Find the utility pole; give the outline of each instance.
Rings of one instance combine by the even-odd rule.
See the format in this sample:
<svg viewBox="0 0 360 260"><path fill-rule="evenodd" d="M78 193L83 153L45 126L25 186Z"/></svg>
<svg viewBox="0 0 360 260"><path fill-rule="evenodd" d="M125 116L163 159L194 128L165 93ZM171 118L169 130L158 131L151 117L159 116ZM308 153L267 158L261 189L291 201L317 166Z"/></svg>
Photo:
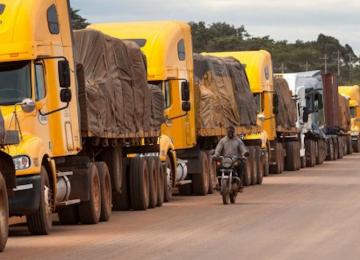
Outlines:
<svg viewBox="0 0 360 260"><path fill-rule="evenodd" d="M328 55L326 54L325 53L324 58L320 58L325 61L324 62L325 74L327 74L327 67L328 63L327 65Z"/></svg>
<svg viewBox="0 0 360 260"><path fill-rule="evenodd" d="M285 72L285 68L284 63L281 63L281 69L283 75Z"/></svg>

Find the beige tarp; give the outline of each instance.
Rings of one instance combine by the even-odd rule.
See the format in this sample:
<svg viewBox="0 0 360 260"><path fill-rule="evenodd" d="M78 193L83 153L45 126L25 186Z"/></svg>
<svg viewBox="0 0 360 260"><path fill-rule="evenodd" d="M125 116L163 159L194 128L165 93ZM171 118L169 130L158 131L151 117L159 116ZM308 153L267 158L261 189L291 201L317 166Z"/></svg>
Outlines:
<svg viewBox="0 0 360 260"><path fill-rule="evenodd" d="M163 98L159 98L159 93L155 91L147 85L146 72L146 62L144 56L138 46L131 42L126 42L116 39L94 30L85 29L87 30L75 31L75 62L82 65L77 66L79 75L83 74L84 82L79 82L79 94L81 114L81 126L82 132L92 136L105 137L126 135L154 131L159 131L163 118L163 109L161 115L151 115L152 111L160 112L152 107L163 107L164 102Z"/></svg>
<svg viewBox="0 0 360 260"><path fill-rule="evenodd" d="M282 78L274 78L274 85L275 91L278 97L278 113L276 116L276 120L277 126L287 130L290 130L296 127L297 115L297 111L295 102L292 97L292 93L289 88L288 84L286 80Z"/></svg>
<svg viewBox="0 0 360 260"><path fill-rule="evenodd" d="M341 95L339 95L339 114L340 124L340 128L345 131L350 131L351 129L351 117L349 105L349 100L345 97Z"/></svg>
<svg viewBox="0 0 360 260"><path fill-rule="evenodd" d="M194 54L194 67L197 114L197 128L205 129L208 128L222 128L230 125L237 126L247 126L256 125L256 104L250 90L249 85L244 68L239 62L231 58L221 58Z"/></svg>

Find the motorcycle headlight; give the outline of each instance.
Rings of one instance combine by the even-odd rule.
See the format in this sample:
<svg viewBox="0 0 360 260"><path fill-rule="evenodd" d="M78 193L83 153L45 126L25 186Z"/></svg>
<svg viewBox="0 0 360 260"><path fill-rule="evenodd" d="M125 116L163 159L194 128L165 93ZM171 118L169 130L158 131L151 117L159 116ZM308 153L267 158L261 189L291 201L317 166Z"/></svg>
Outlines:
<svg viewBox="0 0 360 260"><path fill-rule="evenodd" d="M31 162L30 158L29 157L24 155L25 156L18 156L13 158L14 166L15 166L15 170L22 170L30 168Z"/></svg>
<svg viewBox="0 0 360 260"><path fill-rule="evenodd" d="M225 158L222 160L222 164L224 168L230 168L232 165L232 160L229 158Z"/></svg>

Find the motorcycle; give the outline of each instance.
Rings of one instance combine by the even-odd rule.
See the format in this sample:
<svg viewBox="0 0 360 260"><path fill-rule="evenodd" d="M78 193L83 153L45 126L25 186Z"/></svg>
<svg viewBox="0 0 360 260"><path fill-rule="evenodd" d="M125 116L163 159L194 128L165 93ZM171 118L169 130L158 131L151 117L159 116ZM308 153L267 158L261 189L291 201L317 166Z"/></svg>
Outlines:
<svg viewBox="0 0 360 260"><path fill-rule="evenodd" d="M221 157L214 158L218 163L221 176L218 176L218 182L220 185L219 189L222 196L223 204L226 205L231 203L232 204L236 203L236 198L239 191L241 187L241 180L240 176L237 176L235 168L241 163L243 163L246 159L246 157L241 157L219 156Z"/></svg>

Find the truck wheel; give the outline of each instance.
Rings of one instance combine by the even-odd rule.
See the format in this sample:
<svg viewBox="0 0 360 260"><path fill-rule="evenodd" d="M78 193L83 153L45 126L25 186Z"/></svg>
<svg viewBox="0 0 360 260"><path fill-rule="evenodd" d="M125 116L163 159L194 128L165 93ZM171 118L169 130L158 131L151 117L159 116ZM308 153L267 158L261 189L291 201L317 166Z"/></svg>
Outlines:
<svg viewBox="0 0 360 260"><path fill-rule="evenodd" d="M197 195L199 195L204 196L208 194L209 186L209 159L207 153L201 151L199 160L201 164L201 169L200 173L194 174L192 175L193 187L193 192Z"/></svg>
<svg viewBox="0 0 360 260"><path fill-rule="evenodd" d="M263 161L262 165L263 163L263 170L264 174L262 175L267 176L269 176L269 155L267 149L266 151L265 149L264 154L261 159Z"/></svg>
<svg viewBox="0 0 360 260"><path fill-rule="evenodd" d="M148 158L147 159L148 166L149 180L149 208L154 208L157 206L158 202L158 179L155 161L154 158L150 157Z"/></svg>
<svg viewBox="0 0 360 260"><path fill-rule="evenodd" d="M26 216L28 228L32 235L47 235L50 233L52 226L52 205L53 193L50 184L48 175L46 170L43 166L40 173L41 181L40 203L39 207L35 213Z"/></svg>
<svg viewBox="0 0 360 260"><path fill-rule="evenodd" d="M285 160L285 170L290 171L296 171L298 167L297 165L298 163L298 159L297 145L298 142L290 141L292 142L285 142L286 155Z"/></svg>
<svg viewBox="0 0 360 260"><path fill-rule="evenodd" d="M316 142L318 142L319 152L319 154L317 164L323 164L324 161L326 157L326 145L324 140L322 139L320 139Z"/></svg>
<svg viewBox="0 0 360 260"><path fill-rule="evenodd" d="M315 141L308 139L306 140L305 141L305 146L306 162L306 166L309 167L314 167L316 164L316 146Z"/></svg>
<svg viewBox="0 0 360 260"><path fill-rule="evenodd" d="M255 185L257 182L257 169L256 152L255 147L249 147L249 158L248 158L251 163L251 185Z"/></svg>
<svg viewBox="0 0 360 260"><path fill-rule="evenodd" d="M97 167L100 180L101 196L101 210L100 221L104 221L105 222L109 220L111 215L112 209L112 194L111 183L111 179L108 166L105 162L96 162L96 167Z"/></svg>
<svg viewBox="0 0 360 260"><path fill-rule="evenodd" d="M300 150L301 146L300 141L297 141L296 144L296 159L297 165L296 169L299 170L301 169L301 157Z"/></svg>
<svg viewBox="0 0 360 260"><path fill-rule="evenodd" d="M359 153L360 151L360 141L357 137L357 139L352 141L353 151L355 153Z"/></svg>
<svg viewBox="0 0 360 260"><path fill-rule="evenodd" d="M262 155L261 148L259 147L255 147L255 162L257 165L257 171L256 184L257 184L261 185L263 181L264 171L264 160L261 158L263 157Z"/></svg>
<svg viewBox="0 0 360 260"><path fill-rule="evenodd" d="M348 135L347 137L346 135L346 139L347 147L348 147L347 154L351 154L353 153L352 138L352 137Z"/></svg>
<svg viewBox="0 0 360 260"><path fill-rule="evenodd" d="M112 190L115 192L121 192L123 177L123 161L121 148L117 147L115 147L104 152L104 153L101 158L102 160L103 161L107 164L109 173L111 177L111 182Z"/></svg>
<svg viewBox="0 0 360 260"><path fill-rule="evenodd" d="M272 164L270 167L270 172L274 174L279 174L283 172L284 168L284 161L282 148L282 144L280 143L276 143L275 147L275 151L274 153L276 157L275 160L275 164Z"/></svg>
<svg viewBox="0 0 360 260"><path fill-rule="evenodd" d="M166 164L164 164L163 172L164 176L164 183L163 181L164 187L164 202L170 202L172 198L173 194L172 187L173 179L175 175L175 174L173 171L172 163L170 158L168 155L166 159Z"/></svg>
<svg viewBox="0 0 360 260"><path fill-rule="evenodd" d="M249 159L249 158L245 161L243 171L242 177L243 175L243 181L242 179L244 186L250 186L251 184L251 163Z"/></svg>
<svg viewBox="0 0 360 260"><path fill-rule="evenodd" d="M327 142L327 151L326 160L329 161L335 160L334 159L334 143L332 138L328 138L330 139L327 139L326 144Z"/></svg>
<svg viewBox="0 0 360 260"><path fill-rule="evenodd" d="M6 245L8 239L8 235L9 223L8 225L9 219L9 209L7 191L7 187L5 181L1 172L0 173L0 251L1 253L4 249Z"/></svg>
<svg viewBox="0 0 360 260"><path fill-rule="evenodd" d="M132 209L137 210L146 210L149 206L149 176L147 162L144 158L137 157L132 159L130 163L130 171L129 182L131 205Z"/></svg>
<svg viewBox="0 0 360 260"><path fill-rule="evenodd" d="M79 213L80 219L83 224L96 224L100 221L101 209L101 187L99 175L98 170L95 163L89 163L88 166L89 189L90 198L88 201L84 201L80 202L79 209Z"/></svg>
<svg viewBox="0 0 360 260"><path fill-rule="evenodd" d="M79 223L80 221L78 205L70 205L72 206L60 207L57 210L59 220L61 224L66 225L75 225Z"/></svg>
<svg viewBox="0 0 360 260"><path fill-rule="evenodd" d="M339 142L337 137L335 137L334 139L333 137L334 149L334 160L340 159L339 158Z"/></svg>
<svg viewBox="0 0 360 260"><path fill-rule="evenodd" d="M164 202L165 190L165 175L162 168L160 159L157 157L153 160L155 160L156 169L157 187L157 206L160 207L161 207Z"/></svg>
<svg viewBox="0 0 360 260"><path fill-rule="evenodd" d="M208 193L211 194L215 193L214 192L214 188L216 184L217 180L216 175L217 166L215 161L209 156L210 163L209 176L209 189Z"/></svg>
<svg viewBox="0 0 360 260"><path fill-rule="evenodd" d="M121 192L117 192L113 190L112 196L113 210L116 211L122 211L129 210L130 206L130 202L128 188L129 182L128 184L129 168L129 160L126 158L124 158L122 163L123 169L122 167L121 178L122 178L121 183Z"/></svg>
<svg viewBox="0 0 360 260"><path fill-rule="evenodd" d="M339 148L338 153L338 158L341 159L343 158L345 153L345 148L344 139L341 135L338 139L338 144Z"/></svg>

